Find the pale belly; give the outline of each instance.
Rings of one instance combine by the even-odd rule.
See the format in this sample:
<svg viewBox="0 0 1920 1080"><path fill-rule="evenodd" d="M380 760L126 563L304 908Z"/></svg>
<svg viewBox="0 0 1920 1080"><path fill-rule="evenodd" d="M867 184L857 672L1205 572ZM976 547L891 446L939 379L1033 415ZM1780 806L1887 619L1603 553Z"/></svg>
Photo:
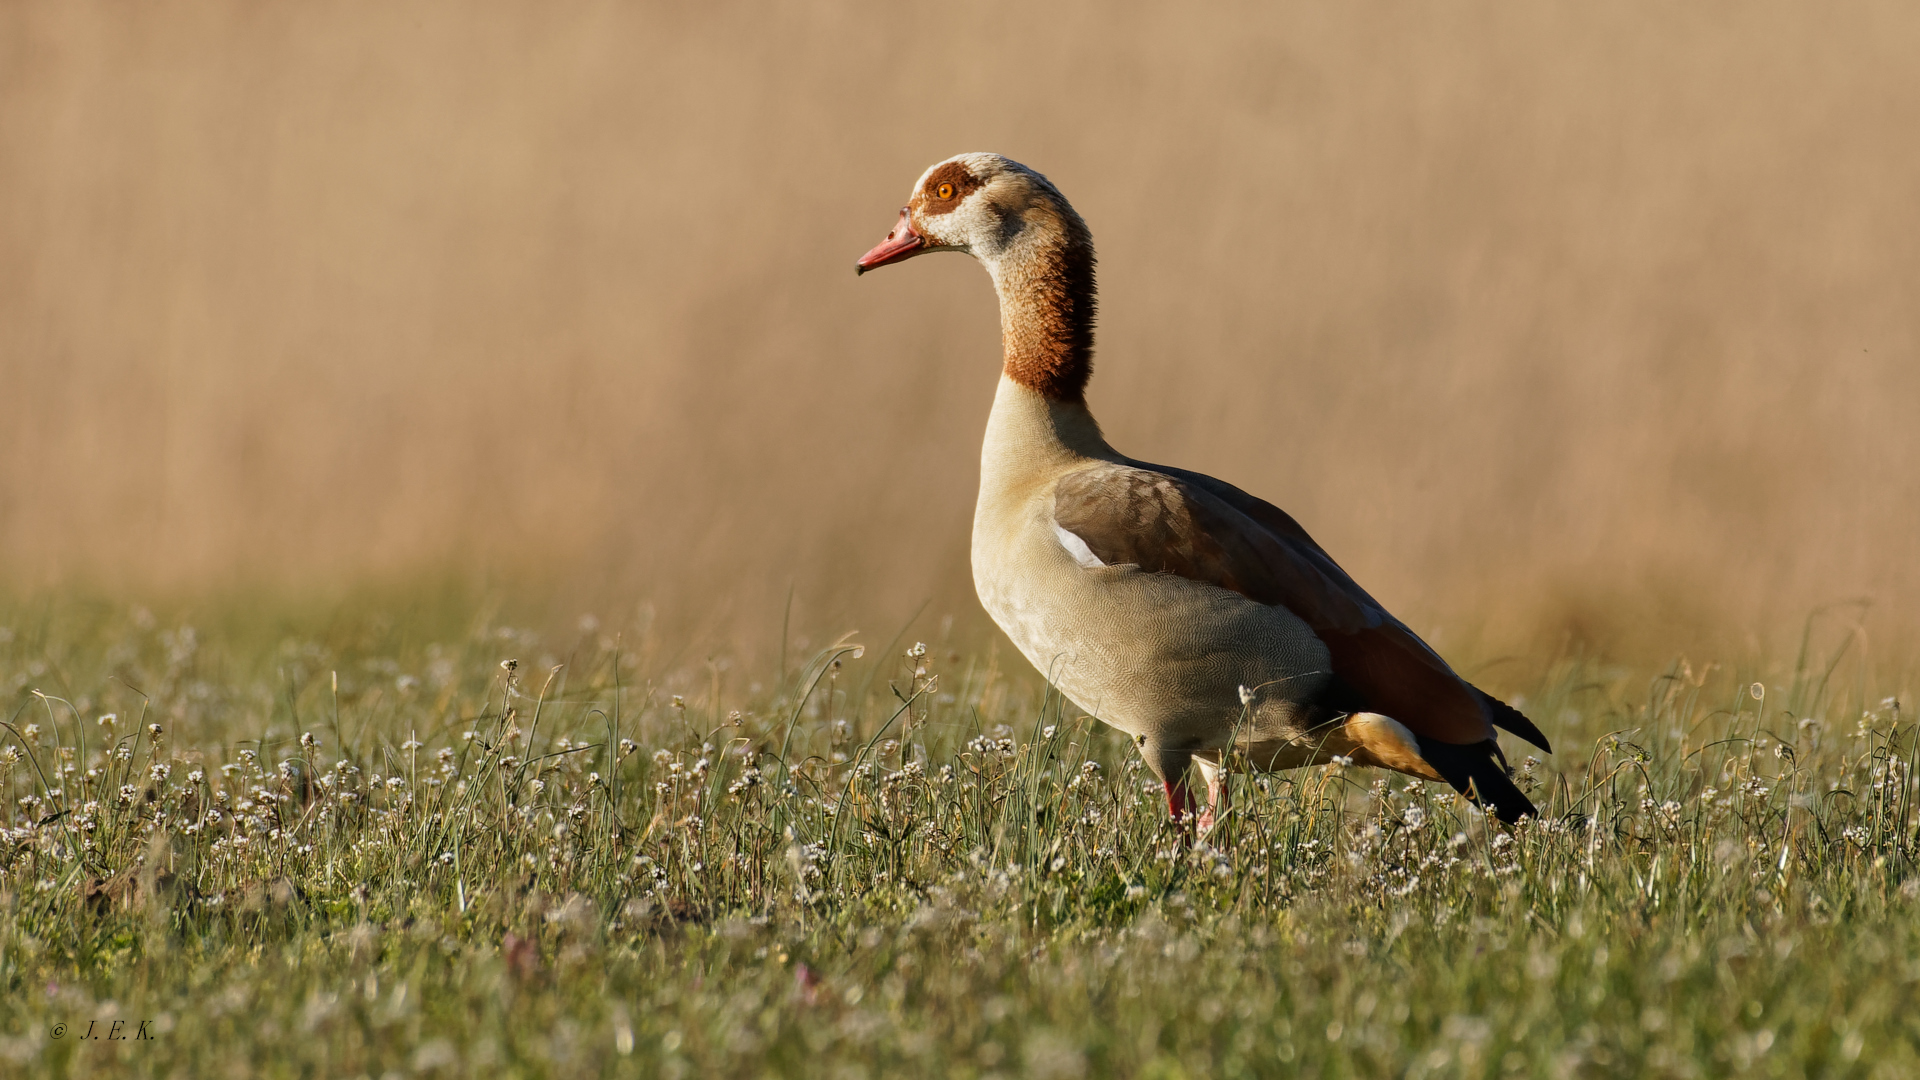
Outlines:
<svg viewBox="0 0 1920 1080"><path fill-rule="evenodd" d="M1079 707L1131 735L1171 749L1205 750L1223 747L1236 736L1287 740L1304 733L1301 703L1313 699L1331 676L1328 650L1303 622L1282 608L1260 604L1232 592L1172 575L1145 573L1132 566L1081 566L1053 534L1049 500L1035 499L996 523L985 515L976 518L973 559L977 591L987 611L1031 663Z"/></svg>

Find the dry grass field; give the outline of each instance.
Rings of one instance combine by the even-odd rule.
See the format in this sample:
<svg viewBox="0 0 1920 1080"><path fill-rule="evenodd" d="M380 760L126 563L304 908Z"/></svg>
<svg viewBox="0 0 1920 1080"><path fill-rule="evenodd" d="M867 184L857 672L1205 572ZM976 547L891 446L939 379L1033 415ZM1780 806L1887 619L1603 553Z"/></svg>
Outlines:
<svg viewBox="0 0 1920 1080"><path fill-rule="evenodd" d="M1497 4L976 5L93 2L0 4L0 1039L0 1075L1854 1076L1913 1073L1920 835L1913 780L1920 515L1920 14L1904 3ZM1120 741L1047 689L982 618L966 570L979 440L1000 356L990 284L958 257L858 280L849 272L932 161L984 148L1048 173L1088 219L1101 255L1102 313L1091 404L1123 451L1216 474L1287 508L1364 584L1482 685L1524 701L1560 752L1522 769L1543 819L1508 833L1434 789L1331 768L1244 782L1239 813L1203 845L1178 844ZM99 1020L149 1021L145 1040L84 1039Z"/></svg>
<svg viewBox="0 0 1920 1080"><path fill-rule="evenodd" d="M1132 5L641 4L481 2L448 13L435 4L13 4L0 11L0 522L0 572L18 585L79 580L192 594L212 585L325 589L446 571L537 576L572 609L643 597L688 626L768 644L789 587L823 623L897 621L930 595L937 610L971 612L964 554L978 439L998 360L992 292L977 268L953 258L856 281L849 263L882 234L921 168L960 150L995 149L1048 172L1090 220L1102 256L1103 314L1093 405L1122 449L1223 476L1290 509L1379 596L1418 624L1520 647L1537 640L1645 641L1655 651L1789 639L1812 606L1864 596L1904 631L1920 598L1920 434L1916 434L1920 190L1920 19L1908 5L1697 4L1221 5L1204 14Z"/></svg>

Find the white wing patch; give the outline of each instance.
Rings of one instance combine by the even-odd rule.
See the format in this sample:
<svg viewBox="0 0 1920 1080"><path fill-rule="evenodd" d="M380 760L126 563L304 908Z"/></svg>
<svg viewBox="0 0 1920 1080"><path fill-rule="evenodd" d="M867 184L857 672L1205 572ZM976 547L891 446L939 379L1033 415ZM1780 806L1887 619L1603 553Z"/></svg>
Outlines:
<svg viewBox="0 0 1920 1080"><path fill-rule="evenodd" d="M1090 549L1086 542L1076 534L1062 526L1057 521L1053 523L1054 533L1064 549L1073 557L1077 564L1084 568L1098 568L1106 565Z"/></svg>

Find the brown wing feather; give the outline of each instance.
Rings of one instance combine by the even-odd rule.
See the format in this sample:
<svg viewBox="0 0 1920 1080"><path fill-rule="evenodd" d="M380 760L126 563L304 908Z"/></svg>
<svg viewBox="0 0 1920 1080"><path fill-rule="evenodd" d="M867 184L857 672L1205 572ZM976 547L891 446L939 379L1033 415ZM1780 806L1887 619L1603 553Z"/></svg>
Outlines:
<svg viewBox="0 0 1920 1080"><path fill-rule="evenodd" d="M1285 607L1308 624L1330 649L1335 677L1364 702L1364 708L1391 716L1419 735L1449 743L1476 744L1493 737L1492 724L1477 695L1437 654L1368 595L1286 513L1229 485L1197 474L1154 466L1102 464L1065 476L1055 489L1055 521L1082 539L1093 554L1109 565L1134 564L1147 571L1173 574L1228 589L1262 603Z"/></svg>

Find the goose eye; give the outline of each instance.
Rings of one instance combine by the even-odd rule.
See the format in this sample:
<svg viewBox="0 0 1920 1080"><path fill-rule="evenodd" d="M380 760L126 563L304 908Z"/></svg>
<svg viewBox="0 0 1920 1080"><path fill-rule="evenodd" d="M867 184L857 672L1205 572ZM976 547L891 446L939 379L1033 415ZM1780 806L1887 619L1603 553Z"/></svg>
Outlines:
<svg viewBox="0 0 1920 1080"><path fill-rule="evenodd" d="M947 200L952 198L954 194L954 186L950 183L941 183L936 190L937 198L941 200Z"/></svg>

